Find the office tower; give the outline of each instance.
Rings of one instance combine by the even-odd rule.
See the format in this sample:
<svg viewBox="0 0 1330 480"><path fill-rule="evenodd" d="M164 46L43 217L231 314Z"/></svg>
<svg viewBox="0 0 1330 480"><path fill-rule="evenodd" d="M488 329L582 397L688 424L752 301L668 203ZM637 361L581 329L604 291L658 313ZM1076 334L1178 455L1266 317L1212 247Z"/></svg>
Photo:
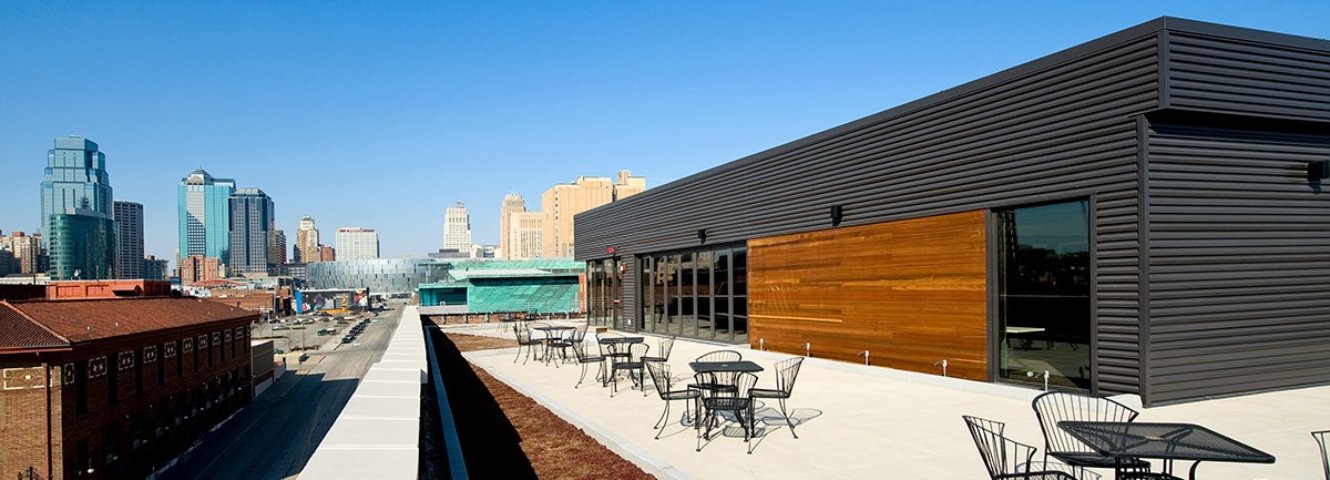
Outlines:
<svg viewBox="0 0 1330 480"><path fill-rule="evenodd" d="M379 258L379 238L377 232L373 229L354 227L342 227L337 230L335 238L336 252L339 259L344 260L374 259Z"/></svg>
<svg viewBox="0 0 1330 480"><path fill-rule="evenodd" d="M169 263L168 259L156 259L154 255L149 255L144 258L144 274L143 278L149 280L164 280L168 279Z"/></svg>
<svg viewBox="0 0 1330 480"><path fill-rule="evenodd" d="M80 136L54 138L54 148L48 151L48 164L41 187L42 199L42 231L50 232L50 216L57 214L66 214L75 209L82 209L108 216L112 214L112 189L106 169L105 155L99 151L97 144ZM47 248L48 243L43 240L42 247Z"/></svg>
<svg viewBox="0 0 1330 480"><path fill-rule="evenodd" d="M507 258L512 259L542 258L543 244L543 225L544 217L541 212L520 212L510 215L509 236L512 246L511 252Z"/></svg>
<svg viewBox="0 0 1330 480"><path fill-rule="evenodd" d="M465 206L462 202L458 201L451 207L447 208L445 217L443 249L469 252L472 245L469 215Z"/></svg>
<svg viewBox="0 0 1330 480"><path fill-rule="evenodd" d="M115 274L117 278L128 279L135 279L146 278L143 270L144 248L143 210L142 204L122 201L114 201L114 218L117 222L118 236L118 243Z"/></svg>
<svg viewBox="0 0 1330 480"><path fill-rule="evenodd" d="M48 240L51 264L48 273L52 280L81 280L110 279L115 277L116 239L115 222L109 215L89 210L75 209L69 214L55 214L50 217L50 228Z"/></svg>
<svg viewBox="0 0 1330 480"><path fill-rule="evenodd" d="M179 234L179 249L177 253L178 257L201 256L215 258L225 262L229 257L230 196L235 190L235 183L234 179L215 178L200 168L184 178L178 188Z"/></svg>
<svg viewBox="0 0 1330 480"><path fill-rule="evenodd" d="M18 262L13 253L9 238L0 233L0 276L7 275L18 272Z"/></svg>
<svg viewBox="0 0 1330 480"><path fill-rule="evenodd" d="M268 247L273 224L274 210L274 202L259 188L237 188L229 199L230 221L229 257L227 261L227 269L230 276L255 275L270 275Z"/></svg>
<svg viewBox="0 0 1330 480"><path fill-rule="evenodd" d="M572 183L554 185L543 193L541 207L544 215L543 226L543 255L551 257L572 256L574 239L573 218L578 213L610 203L614 197L614 184L609 178L601 177L580 176Z"/></svg>
<svg viewBox="0 0 1330 480"><path fill-rule="evenodd" d="M614 186L614 200L618 201L646 190L646 179L642 176L632 176L630 170L621 170L617 172L617 180Z"/></svg>
<svg viewBox="0 0 1330 480"><path fill-rule="evenodd" d="M295 263L313 263L321 261L321 253L319 241L319 233L316 227L315 222L310 216L305 216L301 219L296 236L296 242L294 248Z"/></svg>
<svg viewBox="0 0 1330 480"><path fill-rule="evenodd" d="M224 270L217 258L201 256L196 255L185 257L180 260L180 277L182 286L189 286L198 283L223 278Z"/></svg>
<svg viewBox="0 0 1330 480"><path fill-rule="evenodd" d="M41 272L40 266L41 246L39 237L26 235L21 231L13 231L7 239L10 251L13 253L17 265L16 272L26 274L33 274Z"/></svg>
<svg viewBox="0 0 1330 480"><path fill-rule="evenodd" d="M280 229L273 229L270 236L269 253L269 263L273 265L281 265L287 263L286 238L284 231Z"/></svg>
<svg viewBox="0 0 1330 480"><path fill-rule="evenodd" d="M331 246L325 245L319 245L320 257L321 261L326 262L332 262L337 260L335 248Z"/></svg>
<svg viewBox="0 0 1330 480"><path fill-rule="evenodd" d="M510 234L511 216L516 213L526 212L524 199L519 194L513 193L508 193L503 199L500 214L500 242L498 248L498 252L499 258L515 258L511 256L512 248Z"/></svg>
<svg viewBox="0 0 1330 480"><path fill-rule="evenodd" d="M42 224L47 234L41 241L50 256L52 278L57 280L78 279L106 279L114 277L116 234L112 203L112 189L106 169L105 155L99 151L97 144L80 136L54 138L54 148L48 151L48 163L41 186L42 204Z"/></svg>

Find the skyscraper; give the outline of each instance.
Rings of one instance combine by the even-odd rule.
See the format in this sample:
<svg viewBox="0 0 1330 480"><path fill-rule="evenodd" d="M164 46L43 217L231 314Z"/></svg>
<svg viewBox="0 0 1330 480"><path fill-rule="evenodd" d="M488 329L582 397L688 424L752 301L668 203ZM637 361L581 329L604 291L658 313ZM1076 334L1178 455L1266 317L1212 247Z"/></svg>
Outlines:
<svg viewBox="0 0 1330 480"><path fill-rule="evenodd" d="M617 183L606 177L580 176L573 183L556 184L542 194L543 232L543 255L551 257L573 256L573 248L575 237L573 218L576 214L640 193L646 189L646 178L639 176L632 176L630 170L622 170L617 173Z"/></svg>
<svg viewBox="0 0 1330 480"><path fill-rule="evenodd" d="M10 249L14 256L17 263L17 272L25 274L30 274L39 273L41 267L39 258L41 249L40 240L37 236L30 236L20 231L12 231L8 239Z"/></svg>
<svg viewBox="0 0 1330 480"><path fill-rule="evenodd" d="M227 264L228 273L233 276L248 274L265 275L270 274L268 248L274 220L274 202L259 188L237 188L229 200L230 220L229 224L230 236L230 246Z"/></svg>
<svg viewBox="0 0 1330 480"><path fill-rule="evenodd" d="M621 170L617 172L616 181L614 188L614 201L621 200L646 190L646 179L642 176L632 176L630 170Z"/></svg>
<svg viewBox="0 0 1330 480"><path fill-rule="evenodd" d="M380 257L379 238L376 230L357 227L342 227L337 230L335 238L335 246L337 258L344 260L375 259Z"/></svg>
<svg viewBox="0 0 1330 480"><path fill-rule="evenodd" d="M230 196L235 190L235 183L234 179L215 178L200 168L183 178L178 188L179 232L179 249L177 254L182 258L192 256L203 256L226 261L229 257Z"/></svg>
<svg viewBox="0 0 1330 480"><path fill-rule="evenodd" d="M152 255L147 255L144 260L144 278L150 280L164 280L168 279L169 263L168 259L158 259Z"/></svg>
<svg viewBox="0 0 1330 480"><path fill-rule="evenodd" d="M465 205L459 201L446 210L445 219L443 248L465 252L470 252L472 244L469 216Z"/></svg>
<svg viewBox="0 0 1330 480"><path fill-rule="evenodd" d="M313 263L322 261L319 240L319 233L316 227L315 222L310 216L305 216L301 219L296 236L296 242L294 248L295 261L298 263Z"/></svg>
<svg viewBox="0 0 1330 480"><path fill-rule="evenodd" d="M538 258L543 256L543 223L544 217L541 212L521 212L510 215L509 236L511 244L511 252L507 254L509 259L517 259Z"/></svg>
<svg viewBox="0 0 1330 480"><path fill-rule="evenodd" d="M144 265L144 246L143 205L138 203L121 201L114 201L114 218L117 222L118 238L118 246L116 260L116 277L124 279L136 279L145 278Z"/></svg>
<svg viewBox="0 0 1330 480"><path fill-rule="evenodd" d="M275 265L281 265L287 263L286 241L287 241L284 230L278 229L274 229L270 235L269 254L269 263Z"/></svg>
<svg viewBox="0 0 1330 480"><path fill-rule="evenodd" d="M512 256L513 249L512 240L510 236L511 222L511 216L516 213L526 212L524 199L519 194L513 193L508 193L503 199L500 214L500 240L498 252L500 258L516 258Z"/></svg>
<svg viewBox="0 0 1330 480"><path fill-rule="evenodd" d="M48 151L48 163L41 186L42 204L42 223L46 234L42 240L50 258L52 279L113 279L115 267L115 222L113 218L112 191L105 163L105 155L99 151L97 144L80 136L54 138L54 148Z"/></svg>

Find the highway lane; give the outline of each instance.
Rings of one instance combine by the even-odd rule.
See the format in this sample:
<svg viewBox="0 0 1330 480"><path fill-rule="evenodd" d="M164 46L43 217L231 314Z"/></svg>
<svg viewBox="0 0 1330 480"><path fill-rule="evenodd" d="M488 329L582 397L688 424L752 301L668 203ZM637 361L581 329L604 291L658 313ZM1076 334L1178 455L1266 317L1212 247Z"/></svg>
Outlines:
<svg viewBox="0 0 1330 480"><path fill-rule="evenodd" d="M288 354L288 365L293 368L285 376L219 428L205 435L203 442L180 463L165 473L163 479L283 479L297 477L372 363L380 359L399 320L400 304L394 304L399 307L372 318L372 322L355 342L317 351L309 351L309 359L302 365L295 360L298 354ZM315 323L305 341L326 343L331 338L312 335L321 325ZM294 336L299 343L297 330Z"/></svg>

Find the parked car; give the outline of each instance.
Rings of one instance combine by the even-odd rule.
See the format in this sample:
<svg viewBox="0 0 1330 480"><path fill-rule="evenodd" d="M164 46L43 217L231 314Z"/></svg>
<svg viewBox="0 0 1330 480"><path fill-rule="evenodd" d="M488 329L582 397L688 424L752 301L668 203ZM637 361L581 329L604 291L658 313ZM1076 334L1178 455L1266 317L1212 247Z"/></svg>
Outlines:
<svg viewBox="0 0 1330 480"><path fill-rule="evenodd" d="M344 335L342 338L342 343L350 343L356 338L352 335L348 334L349 335Z"/></svg>
<svg viewBox="0 0 1330 480"><path fill-rule="evenodd" d="M273 326L272 330L274 331L285 330L289 330L290 328L289 326L282 324L277 325Z"/></svg>

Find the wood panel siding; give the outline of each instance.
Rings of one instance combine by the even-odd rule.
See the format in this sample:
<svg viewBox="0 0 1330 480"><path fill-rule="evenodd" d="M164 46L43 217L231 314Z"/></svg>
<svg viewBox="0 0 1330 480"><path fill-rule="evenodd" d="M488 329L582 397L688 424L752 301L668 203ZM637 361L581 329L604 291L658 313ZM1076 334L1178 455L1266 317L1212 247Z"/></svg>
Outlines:
<svg viewBox="0 0 1330 480"><path fill-rule="evenodd" d="M985 213L976 211L864 226L832 229L751 240L749 244L750 284L750 342L755 348L761 338L769 350L803 354L806 341L815 357L862 362L859 352L867 350L874 365L922 372L941 373L935 362L949 358L949 375L987 381Z"/></svg>
<svg viewBox="0 0 1330 480"><path fill-rule="evenodd" d="M1330 275L1330 199L1322 183L1307 181L1307 162L1330 160L1330 134L1323 128L1307 127L1308 135L1218 126L1163 124L1155 122L1150 136L1150 335L1151 393L1148 404L1330 382ZM1268 127L1270 122L1246 122L1253 126Z"/></svg>

